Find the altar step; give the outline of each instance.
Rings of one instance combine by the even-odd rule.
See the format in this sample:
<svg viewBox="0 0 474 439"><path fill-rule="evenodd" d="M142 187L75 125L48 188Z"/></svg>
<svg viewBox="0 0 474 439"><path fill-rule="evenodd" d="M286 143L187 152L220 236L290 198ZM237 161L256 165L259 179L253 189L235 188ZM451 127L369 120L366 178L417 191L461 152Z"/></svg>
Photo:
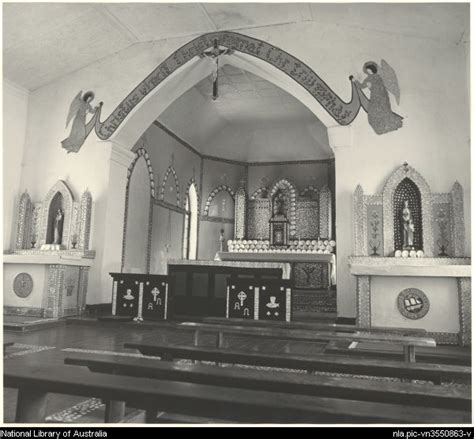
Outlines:
<svg viewBox="0 0 474 439"><path fill-rule="evenodd" d="M292 309L293 313L299 313L334 314L337 312L337 303L336 292L331 290L301 290L293 289L293 298Z"/></svg>
<svg viewBox="0 0 474 439"><path fill-rule="evenodd" d="M66 325L65 319L41 318L37 317L21 316L3 315L3 327L4 331L19 332L27 332L54 327Z"/></svg>

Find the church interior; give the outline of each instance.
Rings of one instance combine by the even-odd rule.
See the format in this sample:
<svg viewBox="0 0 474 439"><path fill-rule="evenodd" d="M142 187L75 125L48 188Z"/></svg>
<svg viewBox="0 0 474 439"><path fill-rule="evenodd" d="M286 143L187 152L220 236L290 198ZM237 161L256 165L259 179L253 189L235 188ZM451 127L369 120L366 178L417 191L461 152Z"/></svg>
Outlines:
<svg viewBox="0 0 474 439"><path fill-rule="evenodd" d="M262 424L472 424L471 339L470 42L469 3L3 3L3 256L4 424Z"/></svg>

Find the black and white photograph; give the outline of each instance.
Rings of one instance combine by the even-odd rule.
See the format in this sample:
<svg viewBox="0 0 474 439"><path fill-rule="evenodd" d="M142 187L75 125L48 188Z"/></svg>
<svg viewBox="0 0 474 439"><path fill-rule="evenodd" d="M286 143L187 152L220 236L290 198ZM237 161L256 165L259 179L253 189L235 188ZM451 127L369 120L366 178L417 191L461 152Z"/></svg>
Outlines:
<svg viewBox="0 0 474 439"><path fill-rule="evenodd" d="M461 437L462 428L472 426L471 321L471 128L470 3L240 2L169 2L2 2L3 128L3 412L1 437L10 437L8 427L144 427L187 426L444 427L445 437Z"/></svg>

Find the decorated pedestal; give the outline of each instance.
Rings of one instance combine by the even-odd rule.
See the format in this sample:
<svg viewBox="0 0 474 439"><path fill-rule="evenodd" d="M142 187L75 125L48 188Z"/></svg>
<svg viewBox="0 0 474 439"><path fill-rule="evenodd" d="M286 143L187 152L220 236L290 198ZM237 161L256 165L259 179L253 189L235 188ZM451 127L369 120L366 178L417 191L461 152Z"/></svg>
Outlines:
<svg viewBox="0 0 474 439"><path fill-rule="evenodd" d="M116 316L131 317L137 320L166 320L167 318L169 277L164 275L133 274L125 273L110 273L113 279L112 302L112 315Z"/></svg>

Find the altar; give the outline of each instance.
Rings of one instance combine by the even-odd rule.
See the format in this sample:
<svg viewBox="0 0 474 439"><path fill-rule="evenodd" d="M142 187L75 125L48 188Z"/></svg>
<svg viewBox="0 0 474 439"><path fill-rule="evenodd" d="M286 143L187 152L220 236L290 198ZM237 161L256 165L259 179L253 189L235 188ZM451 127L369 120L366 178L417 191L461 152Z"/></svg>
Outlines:
<svg viewBox="0 0 474 439"><path fill-rule="evenodd" d="M202 317L209 316L222 317L226 316L228 284L230 278L255 282L282 280L291 278L291 264L280 262L220 261L190 260L169 260L168 265L168 275L170 280L169 311L169 316L185 316Z"/></svg>
<svg viewBox="0 0 474 439"><path fill-rule="evenodd" d="M3 281L3 290L4 314L11 315L33 316L43 318L58 318L83 314L86 303L88 272L93 260L89 258L74 257L73 255L51 255L43 253L26 255L22 254L8 254L3 257L4 270Z"/></svg>
<svg viewBox="0 0 474 439"><path fill-rule="evenodd" d="M412 167L405 163L386 180L382 194L365 195L360 184L354 192L355 254L349 258L350 272L357 278L357 324L365 327L376 326L412 327L425 329L440 344L471 345L471 258L465 257L464 244L464 225L463 192L461 185L455 182L450 193L442 194L432 193L425 179Z"/></svg>
<svg viewBox="0 0 474 439"><path fill-rule="evenodd" d="M58 318L83 314L85 309L89 270L95 257L95 252L89 249L91 223L92 195L86 190L77 202L66 182L59 180L51 188L41 202L33 202L26 190L20 197L16 225L16 238L14 248L4 254L3 259L4 274L3 279L3 292L4 314L58 319Z"/></svg>

